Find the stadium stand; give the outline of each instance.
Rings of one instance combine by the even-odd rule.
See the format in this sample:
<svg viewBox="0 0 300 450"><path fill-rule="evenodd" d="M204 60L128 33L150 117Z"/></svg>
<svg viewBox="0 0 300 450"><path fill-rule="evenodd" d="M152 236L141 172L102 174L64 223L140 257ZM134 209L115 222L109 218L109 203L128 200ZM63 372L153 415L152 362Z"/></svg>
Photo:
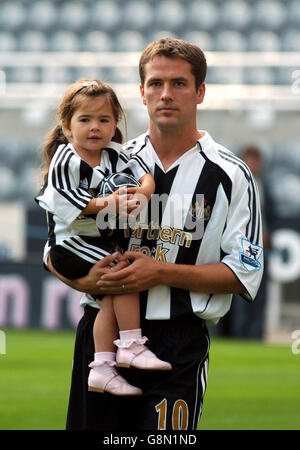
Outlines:
<svg viewBox="0 0 300 450"><path fill-rule="evenodd" d="M129 29L142 31L149 28L153 21L154 13L153 9L149 3L145 1L133 0L128 2L127 3L126 8L124 8L122 15L122 21L125 27Z"/></svg>
<svg viewBox="0 0 300 450"><path fill-rule="evenodd" d="M145 47L146 41L146 40L143 34L137 31L131 30L123 30L115 36L115 50L124 52L127 51L140 51Z"/></svg>
<svg viewBox="0 0 300 450"><path fill-rule="evenodd" d="M232 29L239 30L243 30L247 27L251 20L252 13L252 9L249 4L245 1L241 0L231 0L223 3L221 8L220 15L220 21L223 26L228 28L232 30Z"/></svg>
<svg viewBox="0 0 300 450"><path fill-rule="evenodd" d="M257 2L254 2L253 9L254 16L258 26L260 26L265 29L276 30L280 30L285 23L286 17L286 6L283 2L275 0L261 0Z"/></svg>
<svg viewBox="0 0 300 450"><path fill-rule="evenodd" d="M186 9L180 2L173 0L163 0L156 5L155 12L155 21L157 25L161 28L166 28L175 31L180 30L184 24L185 20L185 13Z"/></svg>
<svg viewBox="0 0 300 450"><path fill-rule="evenodd" d="M41 32L46 32L52 29L56 26L57 20L56 7L54 2L48 1L37 1L35 2L31 2L28 7L27 20L27 26L28 30L41 30Z"/></svg>
<svg viewBox="0 0 300 450"><path fill-rule="evenodd" d="M205 51L212 51L214 48L214 40L212 36L213 35L208 32L204 31L188 31L184 33L183 32L182 38L197 45Z"/></svg>
<svg viewBox="0 0 300 450"><path fill-rule="evenodd" d="M107 1L96 1L89 5L90 20L90 24L97 30L111 31L112 32L118 28L121 23L121 17L120 6L117 2L111 1L105 0Z"/></svg>
<svg viewBox="0 0 300 450"><path fill-rule="evenodd" d="M255 30L250 32L248 36L248 46L247 50L252 51L280 51L280 39L278 35L272 31L264 30Z"/></svg>
<svg viewBox="0 0 300 450"><path fill-rule="evenodd" d="M215 51L246 51L247 47L246 39L244 35L238 31L232 30L223 30L216 33L215 42Z"/></svg>
<svg viewBox="0 0 300 450"><path fill-rule="evenodd" d="M48 50L48 41L46 36L42 31L36 30L26 30L26 31L20 34L19 37L19 51L36 52L34 51L44 52Z"/></svg>
<svg viewBox="0 0 300 450"><path fill-rule="evenodd" d="M78 51L79 48L80 50L80 38L77 34L72 31L64 30L57 30L59 31L54 31L52 35L50 37L49 46L49 50L52 51Z"/></svg>
<svg viewBox="0 0 300 450"><path fill-rule="evenodd" d="M110 36L109 34L104 31L97 30L93 30L88 32L83 36L81 47L82 51L95 51L99 52L112 51L113 49L113 41Z"/></svg>
<svg viewBox="0 0 300 450"><path fill-rule="evenodd" d="M9 30L14 32L21 29L24 25L27 26L26 19L26 10L22 3L13 1L10 2L6 1L0 5L0 22L2 30Z"/></svg>
<svg viewBox="0 0 300 450"><path fill-rule="evenodd" d="M74 2L64 2L60 10L58 21L59 27L62 29L68 29L76 32L80 32L82 30L86 31L88 29L89 21L89 10L84 3Z"/></svg>
<svg viewBox="0 0 300 450"><path fill-rule="evenodd" d="M16 197L18 198L20 193L17 191L16 176L14 170L10 169L9 167L1 166L0 169L0 201L4 201L15 200L15 196Z"/></svg>
<svg viewBox="0 0 300 450"><path fill-rule="evenodd" d="M199 27L199 23L201 23L201 30L212 31L214 30L217 23L219 19L218 14L219 14L218 9L216 4L207 0L203 0L199 1L191 1L187 9L187 14L186 12L187 19L187 23L189 28L197 30Z"/></svg>
<svg viewBox="0 0 300 450"><path fill-rule="evenodd" d="M17 50L17 47L18 43L13 33L6 31L1 31L0 34L0 51L9 52L11 52Z"/></svg>
<svg viewBox="0 0 300 450"><path fill-rule="evenodd" d="M42 92L45 86L56 86L60 93L66 84L83 77L97 77L119 85L138 83L138 71L130 61L127 68L115 59L111 67L106 61L98 65L96 59L90 61L91 55L98 52L140 52L149 41L167 36L179 37L195 43L208 53L220 52L209 66L207 82L217 86L237 84L251 87L260 86L284 88L286 93L293 82L292 75L297 67L294 62L281 64L280 58L269 64L264 64L264 59L259 57L257 65L248 63L247 52L270 52L284 55L288 52L300 52L300 2L296 0L229 0L225 2L217 0L90 0L74 1L26 0L4 0L0 5L0 53L4 58L2 64L0 58L0 82L1 92L13 90L12 99L22 94L25 99L35 92ZM18 152L13 151L7 158L2 144L0 151L0 162L4 172L3 179L10 180L18 165ZM236 52L242 52L241 64L236 64L237 57L229 58ZM3 129L1 139L4 143L11 138ZM28 202L32 201L31 194L24 189L22 200L28 195ZM34 145L27 146L25 137L22 144L29 153ZM4 189L1 194L3 199L10 191ZM217 59L227 55L223 63L219 63ZM14 187L8 180L6 186ZM85 56L80 57L80 52L85 52ZM0 112L6 109L2 104Z"/></svg>

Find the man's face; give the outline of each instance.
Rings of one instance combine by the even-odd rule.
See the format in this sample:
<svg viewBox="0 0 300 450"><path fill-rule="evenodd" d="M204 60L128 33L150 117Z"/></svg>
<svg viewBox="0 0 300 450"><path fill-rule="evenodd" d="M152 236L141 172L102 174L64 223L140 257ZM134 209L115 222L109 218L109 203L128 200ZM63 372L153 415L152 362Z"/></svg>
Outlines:
<svg viewBox="0 0 300 450"><path fill-rule="evenodd" d="M168 58L164 56L157 56L145 65L145 78L144 85L140 87L143 102L147 107L150 119L150 123L162 130L171 130L175 128L184 127L189 124L195 125L197 104L202 103L205 92L205 87L204 82L196 91L195 82L195 78L191 71L191 65L186 61L180 58Z"/></svg>

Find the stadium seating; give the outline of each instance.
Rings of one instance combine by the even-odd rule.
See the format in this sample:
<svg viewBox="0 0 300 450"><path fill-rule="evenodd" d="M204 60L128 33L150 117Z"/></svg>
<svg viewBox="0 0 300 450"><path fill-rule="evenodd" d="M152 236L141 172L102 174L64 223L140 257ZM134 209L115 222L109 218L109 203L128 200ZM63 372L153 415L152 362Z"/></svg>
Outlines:
<svg viewBox="0 0 300 450"><path fill-rule="evenodd" d="M152 25L154 18L154 9L149 2L142 0L133 0L128 2L122 13L122 22L126 28L136 30L142 31L148 29Z"/></svg>
<svg viewBox="0 0 300 450"><path fill-rule="evenodd" d="M49 30L56 26L57 21L56 4L50 1L42 0L40 1L36 1L31 3L28 7L28 13L26 17L27 19L27 29L29 30L36 29L40 30L44 32Z"/></svg>
<svg viewBox="0 0 300 450"><path fill-rule="evenodd" d="M18 186L16 177L14 171L8 167L2 166L0 166L0 201L6 201L14 199L14 197L17 193L17 186Z"/></svg>
<svg viewBox="0 0 300 450"><path fill-rule="evenodd" d="M51 67L45 68L42 72L41 77L41 81L44 83L69 83L73 81L74 81L74 72L71 68L67 67L63 67L59 66L61 67Z"/></svg>
<svg viewBox="0 0 300 450"><path fill-rule="evenodd" d="M294 28L292 29L288 29L282 33L282 43L281 50L286 51L299 51L300 49L300 33L299 29Z"/></svg>
<svg viewBox="0 0 300 450"><path fill-rule="evenodd" d="M204 31L189 31L185 33L184 33L182 37L186 40L198 46L205 51L213 51L214 49L214 40L212 36L213 35L208 32Z"/></svg>
<svg viewBox="0 0 300 450"><path fill-rule="evenodd" d="M2 31L0 33L0 51L5 51L9 52L17 50L18 42L13 33L12 32Z"/></svg>
<svg viewBox="0 0 300 450"><path fill-rule="evenodd" d="M112 51L113 49L113 41L108 33L98 30L93 30L88 32L83 36L83 38L81 44L81 50L86 51L103 52L108 51Z"/></svg>
<svg viewBox="0 0 300 450"><path fill-rule="evenodd" d="M300 19L300 2L296 0L231 0L224 2L217 0L130 0L126 1L114 0L53 1L47 0L10 0L6 0L0 4L0 50L4 51L33 50L64 51L87 50L100 51L104 49L119 51L126 47L126 41L115 42L116 33L140 32L147 39L155 34L159 35L163 32L180 37L187 36L189 32L197 40L197 33L202 33L200 40L204 41L206 48L224 51L234 49L244 49L254 51L277 50L281 41L283 51L299 51L298 34ZM132 47L139 49L136 38L131 35L129 41L129 51ZM213 43L214 36L224 33L225 40L223 45L218 36ZM248 41L248 35L250 39L248 47L243 41ZM255 41L252 35L259 39Z"/></svg>
<svg viewBox="0 0 300 450"><path fill-rule="evenodd" d="M50 36L49 45L49 50L52 51L78 51L80 48L80 40L79 36L75 33L71 31L64 30L60 30L55 32Z"/></svg>
<svg viewBox="0 0 300 450"><path fill-rule="evenodd" d="M279 36L275 33L271 31L267 30L256 30L249 33L248 38L248 46L247 50L252 51L280 51L280 40Z"/></svg>
<svg viewBox="0 0 300 450"><path fill-rule="evenodd" d="M149 42L157 40L168 37L173 37L177 38L180 37L177 33L173 31L168 29L164 29L156 30L155 29L150 33L149 33L147 42Z"/></svg>
<svg viewBox="0 0 300 450"><path fill-rule="evenodd" d="M26 22L26 10L24 6L20 2L12 1L6 1L0 5L0 25L2 30L6 30L13 31L20 30Z"/></svg>
<svg viewBox="0 0 300 450"><path fill-rule="evenodd" d="M107 51L140 50L144 43L154 36L173 35L200 43L204 49L220 51L298 51L300 46L299 32L300 14L300 2L296 0L260 0L256 2L249 0L230 0L223 2L216 0L161 0L129 0L125 2L117 0L85 0L80 2L40 0L36 1L6 0L0 5L0 51Z"/></svg>
<svg viewBox="0 0 300 450"><path fill-rule="evenodd" d="M241 33L237 31L224 30L216 33L215 40L215 50L220 51L245 51L247 48L247 44L245 36Z"/></svg>
<svg viewBox="0 0 300 450"><path fill-rule="evenodd" d="M218 9L216 4L208 0L196 0L189 3L186 13L188 22L189 28L197 30L199 28L202 30L213 31L219 19L218 14Z"/></svg>
<svg viewBox="0 0 300 450"><path fill-rule="evenodd" d="M123 30L115 36L115 50L120 51L140 51L144 48L146 44L146 40L143 34L137 31L131 30Z"/></svg>
<svg viewBox="0 0 300 450"><path fill-rule="evenodd" d="M75 2L77 3L69 2L64 2L59 11L59 17L58 22L61 29L69 29L73 31L79 32L85 28L89 22L89 7L88 9L84 3Z"/></svg>
<svg viewBox="0 0 300 450"><path fill-rule="evenodd" d="M287 20L288 18L288 23L292 26L299 26L300 20L300 2L297 0L293 0L289 5L288 9L287 7L287 13L288 15Z"/></svg>
<svg viewBox="0 0 300 450"><path fill-rule="evenodd" d="M30 203L28 202L33 202L34 197L36 196L39 190L39 186L42 182L41 171L36 167L29 165L23 169L20 175L19 184L19 194L23 202Z"/></svg>
<svg viewBox="0 0 300 450"><path fill-rule="evenodd" d="M114 83L139 83L139 76L138 72L135 67L115 67L117 68L113 68L109 69L107 79Z"/></svg>
<svg viewBox="0 0 300 450"><path fill-rule="evenodd" d="M69 75L69 82L72 82L77 79L87 78L90 79L100 79L104 81L108 81L109 79L111 82L110 73L110 69L108 68L103 68L98 66L96 67L75 67Z"/></svg>
<svg viewBox="0 0 300 450"><path fill-rule="evenodd" d="M42 32L38 30L28 30L19 35L19 50L24 51L29 51L27 52L34 51L47 51L48 49L48 41L46 35Z"/></svg>
<svg viewBox="0 0 300 450"><path fill-rule="evenodd" d="M281 67L276 69L276 78L275 82L278 84L283 85L287 85L291 86L294 81L293 76L292 76L295 70L298 70L294 68L296 67Z"/></svg>
<svg viewBox="0 0 300 450"><path fill-rule="evenodd" d="M230 1L223 2L220 13L220 20L224 27L226 27L231 30L242 30L247 27L251 20L252 13L252 9L246 1L240 0L228 0Z"/></svg>
<svg viewBox="0 0 300 450"><path fill-rule="evenodd" d="M96 1L92 3L89 7L89 29L92 25L96 30L113 31L117 29L121 22L121 18L120 7L117 3L113 1L106 0L104 1Z"/></svg>
<svg viewBox="0 0 300 450"><path fill-rule="evenodd" d="M256 85L254 84L263 85L270 85L274 84L276 80L273 68L265 67L248 67L245 71L245 83Z"/></svg>
<svg viewBox="0 0 300 450"><path fill-rule="evenodd" d="M16 67L12 69L11 69L9 73L8 82L19 83L34 83L39 81L39 72L37 68L35 67Z"/></svg>
<svg viewBox="0 0 300 450"><path fill-rule="evenodd" d="M275 30L279 30L284 24L286 19L286 5L276 0L262 0L253 3L253 14L255 18L256 25L260 26L265 29Z"/></svg>
<svg viewBox="0 0 300 450"><path fill-rule="evenodd" d="M100 0L3 0L0 4L0 52L64 52L108 52L141 51L149 41L163 37L171 36L185 39L198 45L205 51L230 52L261 52L265 51L300 52L300 0L294 0ZM63 67L42 67L0 65L0 70L5 73L7 83L70 83L79 78L100 78L106 81L116 83L138 83L138 73L135 67L119 67L79 66L74 58L74 64ZM12 191L15 195L20 195L20 185L24 186L21 199L32 197L32 190L26 187L26 178L33 176L35 159L31 150L34 146L26 147L26 142L11 145L8 153L6 149L6 138L10 142L11 136L1 136L0 151L1 170L0 177L0 188L5 184L6 188L1 191L0 199L10 198ZM223 67L209 67L207 79L207 83L246 83L251 85L272 84L291 86L293 82L292 74L296 67L227 67L225 71ZM17 194L15 179L22 176L16 171L20 161L25 162L23 148L28 152L28 168L24 171ZM299 154L298 146L286 152L296 168L300 171L300 162L293 159L293 153ZM287 189L293 187L298 192L294 177L286 180Z"/></svg>
<svg viewBox="0 0 300 450"><path fill-rule="evenodd" d="M185 22L185 13L186 9L184 7L180 2L172 0L163 0L156 5L155 12L155 27L165 28L176 31L181 29L181 28Z"/></svg>

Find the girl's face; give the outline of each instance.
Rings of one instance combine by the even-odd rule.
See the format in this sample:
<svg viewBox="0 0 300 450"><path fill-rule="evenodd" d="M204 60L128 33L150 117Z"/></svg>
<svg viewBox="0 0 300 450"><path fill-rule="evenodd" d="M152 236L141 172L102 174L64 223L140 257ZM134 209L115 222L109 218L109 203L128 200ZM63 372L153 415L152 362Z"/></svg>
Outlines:
<svg viewBox="0 0 300 450"><path fill-rule="evenodd" d="M101 149L106 146L111 140L115 133L117 124L113 114L112 107L108 99L104 95L92 98L84 98L80 105L75 111L69 124L63 126L68 137L72 138L72 142L77 152L83 159L92 157L100 154Z"/></svg>

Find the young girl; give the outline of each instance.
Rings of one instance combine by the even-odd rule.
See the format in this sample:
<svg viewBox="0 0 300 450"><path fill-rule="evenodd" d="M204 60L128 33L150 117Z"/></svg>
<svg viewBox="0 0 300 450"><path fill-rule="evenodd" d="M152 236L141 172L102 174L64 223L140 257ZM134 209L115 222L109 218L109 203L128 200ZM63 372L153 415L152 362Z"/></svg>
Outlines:
<svg viewBox="0 0 300 450"><path fill-rule="evenodd" d="M122 135L117 125L123 115L123 111L113 90L107 85L98 80L84 80L78 81L71 85L65 94L58 110L59 124L50 132L44 148L44 153L46 166L44 186L35 200L47 212L48 230L48 239L44 252L44 262L49 255L51 263L55 270L66 278L73 279L83 277L97 261L116 250L116 244L113 237L103 236L96 223L96 216L101 210L118 212L123 205L129 214L137 206L133 194L143 194L148 200L154 191L154 180L147 170L144 162L137 156L128 157L121 149ZM142 334L140 327L139 298L137 294L125 294L100 297L100 310L95 321L94 332L95 353L88 381L88 387L90 391L102 392L106 391L116 395L141 395L142 391L129 383L119 375L114 366L131 367L156 370L171 370L171 364L160 360L144 345L147 340ZM119 190L101 199L95 197L104 178L110 174L123 171L132 175L141 182L139 187L129 188L125 193ZM115 345L119 348L116 355Z"/></svg>

